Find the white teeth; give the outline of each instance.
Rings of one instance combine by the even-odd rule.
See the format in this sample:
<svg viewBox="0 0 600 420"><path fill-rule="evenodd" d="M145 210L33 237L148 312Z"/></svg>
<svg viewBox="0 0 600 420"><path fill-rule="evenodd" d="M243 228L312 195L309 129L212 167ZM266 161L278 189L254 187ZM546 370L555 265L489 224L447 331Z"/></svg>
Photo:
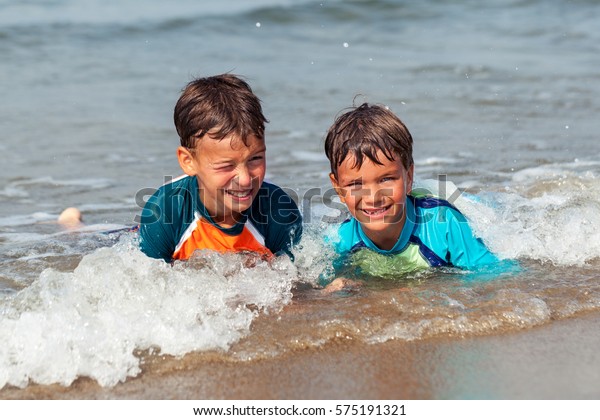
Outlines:
<svg viewBox="0 0 600 420"><path fill-rule="evenodd" d="M251 195L251 191L235 191L227 190L227 193L231 195L239 198L243 198L247 197Z"/></svg>
<svg viewBox="0 0 600 420"><path fill-rule="evenodd" d="M366 214L369 215L373 216L379 214L380 214L386 211L388 209L386 208L380 208L382 209L371 210L373 211L363 209L362 211Z"/></svg>

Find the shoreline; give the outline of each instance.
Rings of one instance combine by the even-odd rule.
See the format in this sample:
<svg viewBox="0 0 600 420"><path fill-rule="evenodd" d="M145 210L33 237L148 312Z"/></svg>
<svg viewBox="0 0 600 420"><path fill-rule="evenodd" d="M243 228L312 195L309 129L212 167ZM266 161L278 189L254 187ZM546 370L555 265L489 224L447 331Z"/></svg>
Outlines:
<svg viewBox="0 0 600 420"><path fill-rule="evenodd" d="M224 360L210 353L189 354L181 358L157 357L144 364L143 373L113 387L102 388L93 380L81 377L69 387L35 384L23 389L8 386L0 391L0 399L192 399L201 400L220 399L247 400L358 399L362 400L417 399L600 399L600 336L594 333L600 330L600 313L592 312L529 329L497 335L434 338L408 342L393 341L372 345L345 340L329 343L320 348L294 351L277 357L245 362Z"/></svg>

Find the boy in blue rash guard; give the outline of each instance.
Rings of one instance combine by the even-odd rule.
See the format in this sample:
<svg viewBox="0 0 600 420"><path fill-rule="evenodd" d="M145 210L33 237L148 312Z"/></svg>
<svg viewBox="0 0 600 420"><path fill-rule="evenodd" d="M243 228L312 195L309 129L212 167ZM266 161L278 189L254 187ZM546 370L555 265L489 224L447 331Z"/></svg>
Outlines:
<svg viewBox="0 0 600 420"><path fill-rule="evenodd" d="M160 187L144 206L139 229L141 250L150 257L170 262L189 259L196 250L209 249L225 253L230 252L250 251L268 258L284 253L291 255L292 246L299 241L302 230L302 220L296 204L281 188L264 181L266 170L266 148L264 134L266 120L259 100L245 81L231 73L192 80L185 88L175 106L174 120L181 144L177 151L178 162L185 175Z"/></svg>
<svg viewBox="0 0 600 420"><path fill-rule="evenodd" d="M331 166L330 180L341 200L347 207L352 217L339 226L334 244L338 254L350 258L350 262L368 274L379 275L388 267L395 273L409 272L433 267L456 267L464 269L472 269L498 262L498 258L489 251L481 240L475 237L466 219L450 202L431 196L412 194L414 166L412 154L412 136L400 119L385 107L365 103L338 117L326 134L325 151ZM368 258L365 257L365 250L373 251ZM330 285L336 288L345 285Z"/></svg>

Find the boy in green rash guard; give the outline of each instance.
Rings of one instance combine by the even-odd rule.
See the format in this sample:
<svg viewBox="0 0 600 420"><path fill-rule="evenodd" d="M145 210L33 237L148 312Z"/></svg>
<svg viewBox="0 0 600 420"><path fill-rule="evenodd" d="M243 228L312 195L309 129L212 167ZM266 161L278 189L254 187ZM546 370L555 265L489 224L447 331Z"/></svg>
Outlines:
<svg viewBox="0 0 600 420"><path fill-rule="evenodd" d="M337 253L367 274L380 276L387 268L396 274L411 272L432 267L456 267L464 269L472 269L497 263L499 259L490 252L482 241L475 237L465 217L449 202L429 195L421 196L412 193L414 166L412 154L412 136L400 119L385 107L365 103L338 117L326 134L325 151L331 166L330 180L341 200L347 207L352 217L339 226L334 244ZM331 291L354 285L352 281L342 278L334 280L327 288Z"/></svg>

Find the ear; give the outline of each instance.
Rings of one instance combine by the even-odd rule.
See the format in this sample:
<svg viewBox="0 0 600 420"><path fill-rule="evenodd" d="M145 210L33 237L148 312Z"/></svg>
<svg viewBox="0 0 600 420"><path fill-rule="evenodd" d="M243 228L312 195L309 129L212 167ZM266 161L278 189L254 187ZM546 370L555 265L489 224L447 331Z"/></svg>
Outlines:
<svg viewBox="0 0 600 420"><path fill-rule="evenodd" d="M407 171L406 182L406 194L408 194L412 191L414 176L414 165L413 163Z"/></svg>
<svg viewBox="0 0 600 420"><path fill-rule="evenodd" d="M339 197L342 203L345 203L345 190L339 186L339 184L334 174L330 173L329 175L332 185Z"/></svg>
<svg viewBox="0 0 600 420"><path fill-rule="evenodd" d="M190 176L195 176L197 173L195 161L194 157L191 151L184 147L180 146L177 150L177 158L180 166L184 173Z"/></svg>

